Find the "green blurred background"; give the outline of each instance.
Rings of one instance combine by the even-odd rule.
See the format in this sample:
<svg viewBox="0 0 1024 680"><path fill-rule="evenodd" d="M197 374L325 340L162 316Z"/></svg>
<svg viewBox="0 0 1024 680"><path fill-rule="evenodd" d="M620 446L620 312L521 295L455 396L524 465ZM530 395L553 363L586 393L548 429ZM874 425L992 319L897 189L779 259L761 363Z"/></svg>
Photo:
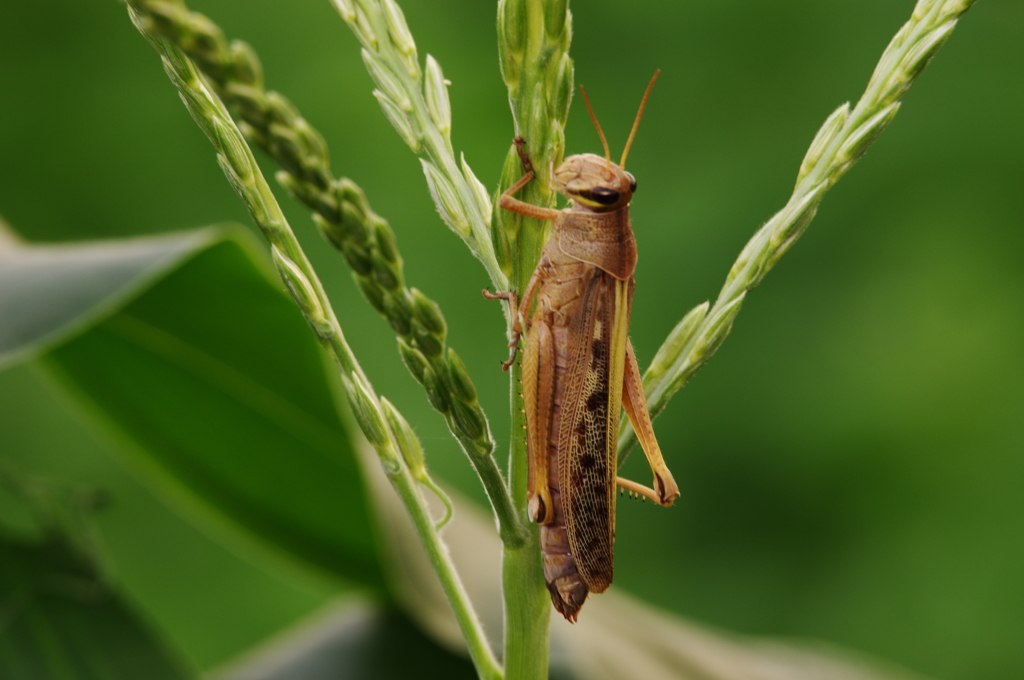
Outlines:
<svg viewBox="0 0 1024 680"><path fill-rule="evenodd" d="M944 680L990 680L1024 676L1024 136L1024 2L981 0L908 95L895 122L860 164L831 191L805 237L748 299L728 342L655 424L683 496L670 511L636 503L619 504L616 586L685 616L739 632L825 639L895 660ZM858 97L882 49L912 10L912 1L770 2L575 1L573 59L615 149L621 148L646 82L657 67L663 70L629 161L640 187L632 212L640 253L631 336L643 365L684 312L714 295L747 237L787 200L802 155L819 124L840 103ZM149 48L115 0L0 4L0 215L30 240L47 242L155 233L248 218ZM224 547L174 514L110 460L97 440L34 373L22 367L0 374L0 454L39 474L111 488L116 504L99 519L118 576L135 603L200 668L211 668L324 603L342 587L293 565L263 562ZM435 215L417 162L381 115L351 35L327 1L195 0L190 6L253 45L263 60L268 86L289 96L331 144L334 172L354 178L397 232L409 280L440 303L499 437L507 443L507 384L499 369L505 335L498 309L478 296L487 281L482 269ZM513 130L496 60L493 3L477 0L402 2L420 51L437 57L452 84L453 140L485 184L494 188ZM482 501L473 472L397 357L389 327L363 302L338 256L319 240L306 213L280 191L286 210L332 294L342 324L376 387L404 412L423 438L431 468L446 481ZM594 151L599 145L582 106L574 106L567 131L567 153ZM647 479L641 456L627 463L626 475Z"/></svg>

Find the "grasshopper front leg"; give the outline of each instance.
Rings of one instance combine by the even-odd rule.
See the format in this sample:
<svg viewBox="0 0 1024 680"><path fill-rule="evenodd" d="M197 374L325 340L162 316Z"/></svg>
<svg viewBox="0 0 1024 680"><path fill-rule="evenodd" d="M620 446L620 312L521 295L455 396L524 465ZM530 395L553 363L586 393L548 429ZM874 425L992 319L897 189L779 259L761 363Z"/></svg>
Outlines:
<svg viewBox="0 0 1024 680"><path fill-rule="evenodd" d="M536 175L528 155L525 150L525 140L518 136L513 140L523 167L524 175L514 184L502 194L499 200L499 206L503 209L525 216L541 220L553 220L560 214L558 210L536 206L514 198L514 194L528 184Z"/></svg>
<svg viewBox="0 0 1024 680"><path fill-rule="evenodd" d="M514 142L523 167L524 175L501 195L498 205L503 209L525 216L543 220L552 220L560 215L560 211L533 205L516 199L512 196L529 183L536 175L528 155L525 151L525 142L522 137L516 136ZM503 370L507 371L514 362L525 322L520 312L529 313L535 295L542 281L539 265L533 273L523 294L521 305L517 305L514 292L508 291L500 291L492 293L485 289L482 295L488 299L501 299L509 302L512 320L512 335L509 345L511 352L508 360L502 363Z"/></svg>

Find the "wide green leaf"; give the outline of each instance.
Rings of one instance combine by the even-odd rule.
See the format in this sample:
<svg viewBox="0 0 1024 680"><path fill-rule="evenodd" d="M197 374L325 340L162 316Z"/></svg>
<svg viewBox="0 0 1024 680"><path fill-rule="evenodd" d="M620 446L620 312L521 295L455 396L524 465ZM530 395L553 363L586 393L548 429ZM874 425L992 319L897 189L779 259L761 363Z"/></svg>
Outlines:
<svg viewBox="0 0 1024 680"><path fill-rule="evenodd" d="M268 558L258 550L244 550L181 511L176 504L165 503L143 476L131 473L107 443L102 442L71 401L63 397L60 388L32 362L0 372L0 524L30 532L34 525L31 514L4 490L3 476L46 481L71 490L78 499L80 489L94 496L99 491L107 502L90 519L111 581L118 590L192 667L206 672L319 608L341 592L362 589L358 583L345 584L301 565Z"/></svg>
<svg viewBox="0 0 1024 680"><path fill-rule="evenodd" d="M108 315L184 260L223 238L223 232L215 228L151 238L111 242L74 243L40 247L20 246L14 241L0 242L0 368L39 353Z"/></svg>
<svg viewBox="0 0 1024 680"><path fill-rule="evenodd" d="M0 360L11 361L49 350L38 360L126 462L162 494L223 537L249 547L257 545L356 582L377 586L380 580L362 482L346 428L333 404L331 380L322 355L300 315L268 267L253 239L241 229L216 228L176 235L79 245L16 247L0 251Z"/></svg>
<svg viewBox="0 0 1024 680"><path fill-rule="evenodd" d="M11 680L138 680L183 680L190 677L179 662L105 583L91 562L64 538L54 533L41 540L28 540L0 532L0 677Z"/></svg>

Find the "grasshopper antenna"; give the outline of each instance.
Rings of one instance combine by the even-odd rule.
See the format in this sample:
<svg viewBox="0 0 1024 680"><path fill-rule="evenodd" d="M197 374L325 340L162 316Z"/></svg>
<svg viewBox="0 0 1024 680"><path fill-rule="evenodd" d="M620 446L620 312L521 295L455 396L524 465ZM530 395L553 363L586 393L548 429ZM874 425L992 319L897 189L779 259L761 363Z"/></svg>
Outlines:
<svg viewBox="0 0 1024 680"><path fill-rule="evenodd" d="M625 147L619 164L624 170L627 157L635 136L650 93L660 73L660 68L654 74L646 90L640 105L635 121Z"/></svg>
<svg viewBox="0 0 1024 680"><path fill-rule="evenodd" d="M591 118L596 128L603 146L605 158L610 167L610 151L608 143L590 103L587 94L583 85L581 85L580 89L585 103Z"/></svg>

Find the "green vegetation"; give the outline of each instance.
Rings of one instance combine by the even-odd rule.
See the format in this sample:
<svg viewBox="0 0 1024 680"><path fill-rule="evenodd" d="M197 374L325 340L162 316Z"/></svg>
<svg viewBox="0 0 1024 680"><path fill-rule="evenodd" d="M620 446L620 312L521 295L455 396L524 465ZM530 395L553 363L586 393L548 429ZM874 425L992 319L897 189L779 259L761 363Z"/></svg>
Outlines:
<svg viewBox="0 0 1024 680"><path fill-rule="evenodd" d="M0 666L11 677L132 677L132 663L223 678L294 677L337 662L360 677L472 676L466 663L437 648L466 638L479 674L514 678L543 674L549 609L537 572L536 533L521 520L524 476L518 412L496 363L504 356L502 316L475 291L524 279L544 238L541 228L492 214L491 195L518 174L507 144L515 130L536 141L538 165L596 146L584 112L568 108L573 79L587 84L606 130L624 137L644 82L656 66L664 71L630 161L640 185L633 215L641 256L632 336L642 363L655 356L646 379L661 443L684 494L672 511L624 503L619 512L616 587L589 603L578 626L552 625L556 671L583 677L740 677L769 660L799 680L832 663L859 678L907 677L836 653L727 640L627 599L627 591L673 613L745 633L822 638L949 680L1005 678L1020 666L1022 538L1021 293L1020 112L1021 47L1008 28L1022 19L1020 8L982 6L903 103L906 109L860 169L821 199L894 118L902 96L971 3L922 1L882 58L859 103L826 114L861 91L871 65L911 9L880 4L776 9L577 6L574 28L564 2L504 1L499 6L498 45L514 123L496 74L492 9L468 2L398 8L391 0L335 1L363 48L363 61L334 9L209 1L194 16L181 3L130 0L135 14L248 210L229 192L210 152L118 6L0 9L0 158L0 209L28 245L0 238L0 550L8 567L0 578ZM744 299L820 210L815 232L755 296ZM319 619L277 642L276 667L253 646L319 609ZM256 225L271 247L236 226L136 238L224 219ZM667 401L714 352L738 319L732 341L689 390ZM693 305L713 292L739 249L743 250L714 306ZM98 491L111 502L101 511L67 500ZM502 649L498 554L504 549L505 636ZM454 520L439 533L449 501L434 480L456 491ZM742 248L753 229L785 202L798 167L793 198ZM117 638L150 657L119 660ZM117 241L41 247L34 243L103 238ZM496 510L497 523L480 518L471 501ZM422 160L413 163L384 120ZM79 629L97 620L95 646ZM379 456L351 437L361 428ZM539 181L534 202L552 199Z"/></svg>

